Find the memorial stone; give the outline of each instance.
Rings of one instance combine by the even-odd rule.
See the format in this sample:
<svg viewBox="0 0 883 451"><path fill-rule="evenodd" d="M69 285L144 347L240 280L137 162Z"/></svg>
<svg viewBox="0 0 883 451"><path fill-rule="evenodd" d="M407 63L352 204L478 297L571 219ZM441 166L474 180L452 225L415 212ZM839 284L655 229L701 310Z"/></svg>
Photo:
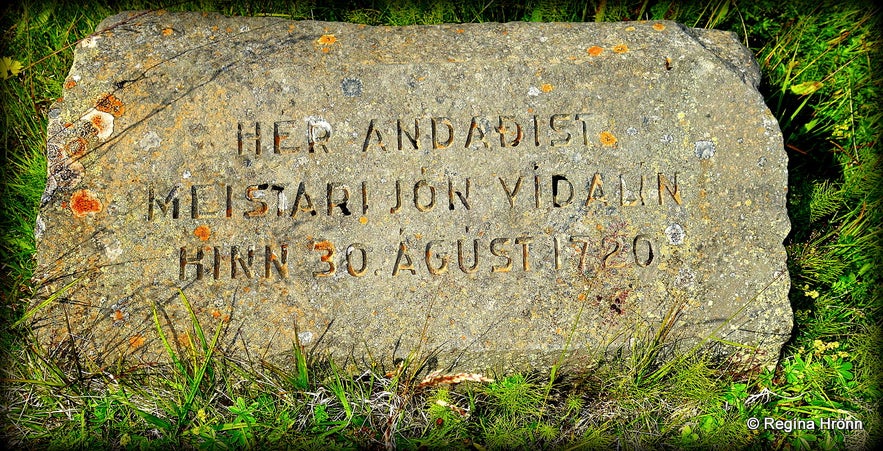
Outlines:
<svg viewBox="0 0 883 451"><path fill-rule="evenodd" d="M494 23L396 27L157 11L122 13L102 21L95 34L78 43L62 97L48 110L48 179L37 226L37 278L43 289L32 324L38 337L53 353L75 348L77 357L101 364L117 361L156 362L168 359L158 328L178 353L196 345L194 316L209 336L220 327L219 351L250 360L288 361L295 345L344 365L388 364L415 351L437 368L512 369L549 365L561 356L573 363L659 338L673 354L701 347L723 359L753 365L774 363L793 326L784 240L790 226L786 210L787 162L778 125L758 92L759 70L749 51L729 32L688 28L666 20L613 23Z"/></svg>

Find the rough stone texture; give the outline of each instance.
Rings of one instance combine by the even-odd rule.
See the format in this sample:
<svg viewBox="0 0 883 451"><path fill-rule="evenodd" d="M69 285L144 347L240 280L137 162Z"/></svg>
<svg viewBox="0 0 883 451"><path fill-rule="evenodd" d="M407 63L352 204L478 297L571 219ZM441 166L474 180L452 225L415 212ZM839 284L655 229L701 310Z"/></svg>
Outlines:
<svg viewBox="0 0 883 451"><path fill-rule="evenodd" d="M566 350L571 362L650 340L656 333L676 352L702 344L723 358L753 365L774 362L793 325L783 241L790 227L786 211L787 161L779 128L756 89L760 74L751 55L732 34L662 22L587 24L499 23L396 27L157 12L121 14L104 20L95 36L78 44L62 100L51 107L48 131L49 176L38 226L38 280L58 298L35 314L34 329L49 348L60 353L74 343L78 356L103 364L120 358L148 362L166 360L153 315L179 351L195 342L183 292L207 334L222 326L221 349L243 358L286 361L296 339L314 354L330 354L340 364L390 363L416 350L433 365L481 370L549 365Z"/></svg>

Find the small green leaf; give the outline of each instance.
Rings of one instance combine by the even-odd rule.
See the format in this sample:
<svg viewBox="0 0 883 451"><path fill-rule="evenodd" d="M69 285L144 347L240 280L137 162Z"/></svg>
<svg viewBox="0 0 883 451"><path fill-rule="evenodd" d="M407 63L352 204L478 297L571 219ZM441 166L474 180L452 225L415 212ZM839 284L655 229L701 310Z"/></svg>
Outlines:
<svg viewBox="0 0 883 451"><path fill-rule="evenodd" d="M819 90L823 86L823 82L813 81L809 81L807 82L801 83L790 87L792 93L802 96L811 94Z"/></svg>

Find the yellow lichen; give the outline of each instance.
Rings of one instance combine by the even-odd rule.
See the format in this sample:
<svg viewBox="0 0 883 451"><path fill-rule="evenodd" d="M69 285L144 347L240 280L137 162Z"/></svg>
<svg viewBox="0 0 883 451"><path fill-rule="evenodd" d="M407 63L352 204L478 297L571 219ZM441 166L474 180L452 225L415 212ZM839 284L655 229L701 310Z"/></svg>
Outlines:
<svg viewBox="0 0 883 451"><path fill-rule="evenodd" d="M599 138L602 145L609 147L614 147L617 143L617 139L612 133L607 131L600 132Z"/></svg>
<svg viewBox="0 0 883 451"><path fill-rule="evenodd" d="M211 235L211 231L209 227L205 225L200 225L193 231L194 235L198 237L202 241L207 241Z"/></svg>
<svg viewBox="0 0 883 451"><path fill-rule="evenodd" d="M129 338L129 343L130 347L134 348L138 348L143 346L144 345L146 341L144 337L139 334L137 334Z"/></svg>
<svg viewBox="0 0 883 451"><path fill-rule="evenodd" d="M325 34L327 35L322 35L317 41L318 44L323 45L330 45L334 44L337 40L337 39L334 34Z"/></svg>

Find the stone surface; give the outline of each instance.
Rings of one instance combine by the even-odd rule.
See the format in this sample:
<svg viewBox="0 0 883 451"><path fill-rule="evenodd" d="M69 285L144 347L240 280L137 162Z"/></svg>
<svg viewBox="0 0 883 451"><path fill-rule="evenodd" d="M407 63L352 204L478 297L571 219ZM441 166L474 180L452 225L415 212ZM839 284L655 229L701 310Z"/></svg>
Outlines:
<svg viewBox="0 0 883 451"><path fill-rule="evenodd" d="M659 329L670 350L682 351L701 344L722 357L754 364L774 362L793 325L783 239L789 231L786 203L787 162L778 125L755 88L760 75L751 55L730 33L685 28L672 22L582 24L498 23L403 27L380 27L267 18L231 18L206 13L126 13L105 19L96 35L78 44L62 98L49 112L48 138L49 176L38 225L38 277L46 296L59 296L35 315L34 329L49 349L59 352L74 344L80 357L96 361L167 361L155 322L181 352L195 341L183 293L207 335L221 326L221 349L242 358L286 361L296 340L316 355L330 355L340 364L389 364L415 350L440 368L501 369L548 365L566 348L570 361L650 340Z"/></svg>

